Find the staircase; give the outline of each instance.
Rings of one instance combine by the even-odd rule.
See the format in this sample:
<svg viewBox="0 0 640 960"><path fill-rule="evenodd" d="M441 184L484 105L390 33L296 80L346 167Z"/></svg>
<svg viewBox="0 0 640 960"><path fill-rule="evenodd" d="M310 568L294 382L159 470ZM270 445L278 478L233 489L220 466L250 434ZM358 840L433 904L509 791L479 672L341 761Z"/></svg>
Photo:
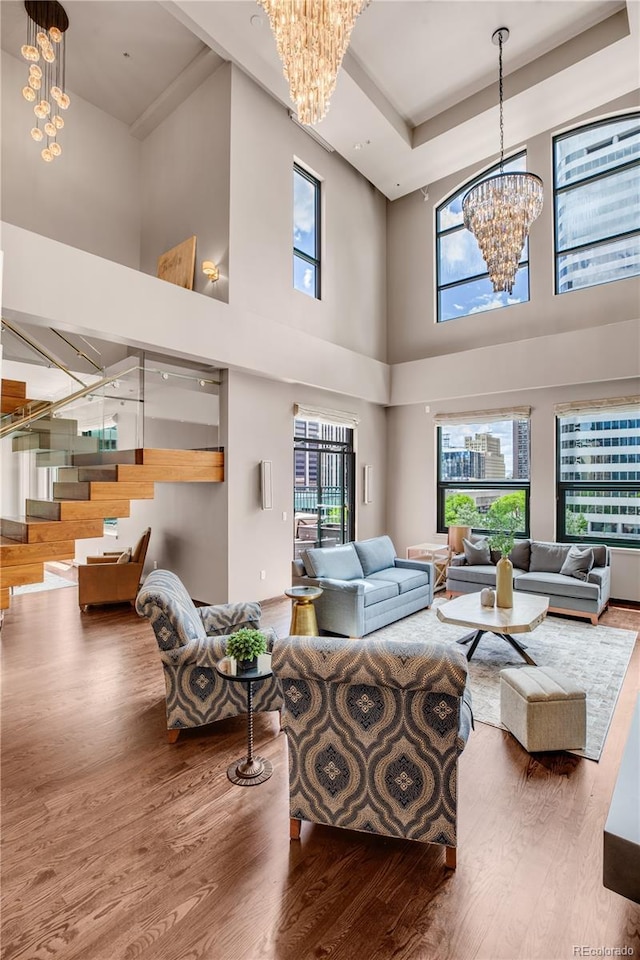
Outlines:
<svg viewBox="0 0 640 960"><path fill-rule="evenodd" d="M224 478L224 454L220 451L161 449L144 449L98 452L96 438L78 436L76 421L41 418L12 438L12 450L35 450L37 466L58 466L58 480L53 483L53 500L26 499L25 516L0 518L0 611L10 606L10 588L44 580L44 562L75 558L75 539L103 537L103 520L108 517L129 517L131 499L153 499L155 482L222 482ZM26 404L26 383L2 380L2 413L13 413Z"/></svg>

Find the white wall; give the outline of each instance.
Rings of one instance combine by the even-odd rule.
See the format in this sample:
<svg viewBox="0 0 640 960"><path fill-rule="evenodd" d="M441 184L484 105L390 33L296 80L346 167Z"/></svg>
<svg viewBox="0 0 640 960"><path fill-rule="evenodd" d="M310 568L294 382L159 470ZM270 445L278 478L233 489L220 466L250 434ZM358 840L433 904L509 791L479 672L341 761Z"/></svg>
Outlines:
<svg viewBox="0 0 640 960"><path fill-rule="evenodd" d="M350 411L361 417L356 437L357 483L356 496L357 536L363 538L385 532L385 510L386 488L384 467L386 452L386 421L384 409L379 406L293 384L280 383L231 371L229 375L229 409L226 472L229 501L228 529L229 583L229 600L278 597L291 582L291 563L293 552L293 404L299 402ZM273 510L262 510L260 504L259 463L264 459L273 461ZM362 466L365 462L373 465L376 480L374 503L362 506ZM266 580L260 580L260 570L266 570Z"/></svg>
<svg viewBox="0 0 640 960"><path fill-rule="evenodd" d="M230 263L231 301L234 305L379 360L386 360L386 200L377 190L336 153L328 153L290 120L285 109L235 67L232 76L231 166L231 254ZM293 289L293 160L300 161L322 180L322 300L317 300ZM300 356L301 368L309 360Z"/></svg>
<svg viewBox="0 0 640 960"><path fill-rule="evenodd" d="M194 289L216 299L228 301L229 257L229 185L231 66L225 63L154 130L142 143L142 163L143 177L141 199L142 212L141 269L156 277L158 256L194 234L197 238ZM201 272L201 260L213 260L220 267L220 279L213 285Z"/></svg>
<svg viewBox="0 0 640 960"><path fill-rule="evenodd" d="M65 125L60 137L63 154L51 163L45 163L39 155L42 148L31 139L30 130L35 120L31 106L22 97L21 90L25 83L26 64L3 51L1 57L2 162L1 185L2 218L6 221L114 261L137 268L140 261L140 142L130 136L126 125L71 92L72 103L64 115Z"/></svg>
<svg viewBox="0 0 640 960"><path fill-rule="evenodd" d="M425 203L420 191L389 204L389 362L395 363L451 354L461 351L594 327L640 317L640 307L637 277L554 296L552 135L560 131L552 130L527 142L527 169L541 176L546 187L543 212L530 231L530 298L528 302L436 324L435 257L435 208L479 172L495 162L495 158L478 161L477 165L455 173L429 186L429 200ZM566 128L616 112L637 108L639 96L635 94L605 105L598 111L567 124Z"/></svg>
<svg viewBox="0 0 640 960"><path fill-rule="evenodd" d="M531 469L530 528L532 538L547 541L555 540L556 499L555 494L555 431L554 404L574 400L624 396L640 392L640 379L596 383L580 386L526 391L476 397L470 402L468 397L447 401L446 406L433 405L427 414L423 403L391 408L388 412L389 455L388 462L390 496L388 500L388 527L399 551L412 544L432 540L436 534L436 498L437 486L436 433L433 421L434 413L497 408L509 405L531 405ZM612 552L612 596L621 599L640 600L640 551L614 548Z"/></svg>
<svg viewBox="0 0 640 960"><path fill-rule="evenodd" d="M219 367L231 366L286 380L301 380L343 394L362 397L377 403L389 402L389 370L386 364L270 318L210 298L56 242L9 224L3 224L2 237L5 263L3 293L3 315L10 319L55 327L60 330L96 336L139 348ZM33 262L39 263L38 283L33 283Z"/></svg>
<svg viewBox="0 0 640 960"><path fill-rule="evenodd" d="M23 465L25 454L14 453L12 449L12 441L10 437L5 437L0 442L0 507L3 517L15 517L24 514L24 505L23 492L24 486L23 477L24 469Z"/></svg>

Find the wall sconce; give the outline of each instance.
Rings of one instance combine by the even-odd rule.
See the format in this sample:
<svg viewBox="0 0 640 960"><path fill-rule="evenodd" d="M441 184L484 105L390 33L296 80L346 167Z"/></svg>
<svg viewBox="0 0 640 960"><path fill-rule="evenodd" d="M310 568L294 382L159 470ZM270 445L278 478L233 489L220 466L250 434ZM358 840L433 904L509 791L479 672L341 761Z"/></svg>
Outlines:
<svg viewBox="0 0 640 960"><path fill-rule="evenodd" d="M372 489L372 481L373 465L367 463L363 468L363 504L369 504L373 502Z"/></svg>
<svg viewBox="0 0 640 960"><path fill-rule="evenodd" d="M219 278L219 270L216 264L211 261L206 260L202 262L202 271L208 278L211 282L216 282Z"/></svg>
<svg viewBox="0 0 640 960"><path fill-rule="evenodd" d="M269 510L273 509L273 492L272 469L272 460L262 460L260 463L260 482L261 506L262 510Z"/></svg>

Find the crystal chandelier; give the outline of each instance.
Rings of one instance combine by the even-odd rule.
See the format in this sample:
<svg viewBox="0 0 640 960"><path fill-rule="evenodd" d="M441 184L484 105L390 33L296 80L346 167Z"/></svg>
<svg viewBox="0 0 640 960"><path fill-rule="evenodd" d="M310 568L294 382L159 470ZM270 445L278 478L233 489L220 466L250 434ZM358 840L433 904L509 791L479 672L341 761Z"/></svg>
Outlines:
<svg viewBox="0 0 640 960"><path fill-rule="evenodd" d="M476 237L495 292L506 291L511 294L518 266L531 224L541 213L543 202L543 182L538 176L525 172L504 173L503 78L502 53L503 44L509 39L509 30L503 26L494 32L491 40L499 46L499 104L500 126L500 173L487 178L470 189L463 198L462 205L464 225Z"/></svg>
<svg viewBox="0 0 640 960"><path fill-rule="evenodd" d="M285 77L289 84L291 100L295 103L299 122L306 125L317 124L326 115L342 61L348 46L355 20L368 4L370 0L258 0L268 15Z"/></svg>
<svg viewBox="0 0 640 960"><path fill-rule="evenodd" d="M62 151L58 138L65 123L60 111L67 111L71 100L65 90L65 34L70 22L64 9L56 0L25 0L25 8L28 16L27 27L27 41L21 48L22 57L29 63L29 71L26 84L22 90L23 97L33 108L36 119L30 136L39 144L46 140L40 154L43 160L50 162L61 155Z"/></svg>

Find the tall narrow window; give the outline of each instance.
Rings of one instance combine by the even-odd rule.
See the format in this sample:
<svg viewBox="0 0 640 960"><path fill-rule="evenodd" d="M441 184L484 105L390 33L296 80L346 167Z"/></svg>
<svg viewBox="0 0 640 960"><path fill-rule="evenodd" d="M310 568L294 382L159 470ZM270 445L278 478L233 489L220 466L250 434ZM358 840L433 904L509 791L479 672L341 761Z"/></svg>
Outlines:
<svg viewBox="0 0 640 960"><path fill-rule="evenodd" d="M554 174L556 261L556 293L561 294L573 290L638 275L640 271L640 113L589 125L554 138Z"/></svg>
<svg viewBox="0 0 640 960"><path fill-rule="evenodd" d="M293 276L293 284L295 289L320 300L320 182L300 166L294 164Z"/></svg>
<svg viewBox="0 0 640 960"><path fill-rule="evenodd" d="M437 320L441 322L522 302L529 300L529 282L528 241L524 247L512 292L494 292L484 261L475 237L463 226L462 199L472 186L499 172L499 164L466 184L444 203L438 207L436 212ZM526 169L526 153L521 153L505 162L504 171L508 173Z"/></svg>

